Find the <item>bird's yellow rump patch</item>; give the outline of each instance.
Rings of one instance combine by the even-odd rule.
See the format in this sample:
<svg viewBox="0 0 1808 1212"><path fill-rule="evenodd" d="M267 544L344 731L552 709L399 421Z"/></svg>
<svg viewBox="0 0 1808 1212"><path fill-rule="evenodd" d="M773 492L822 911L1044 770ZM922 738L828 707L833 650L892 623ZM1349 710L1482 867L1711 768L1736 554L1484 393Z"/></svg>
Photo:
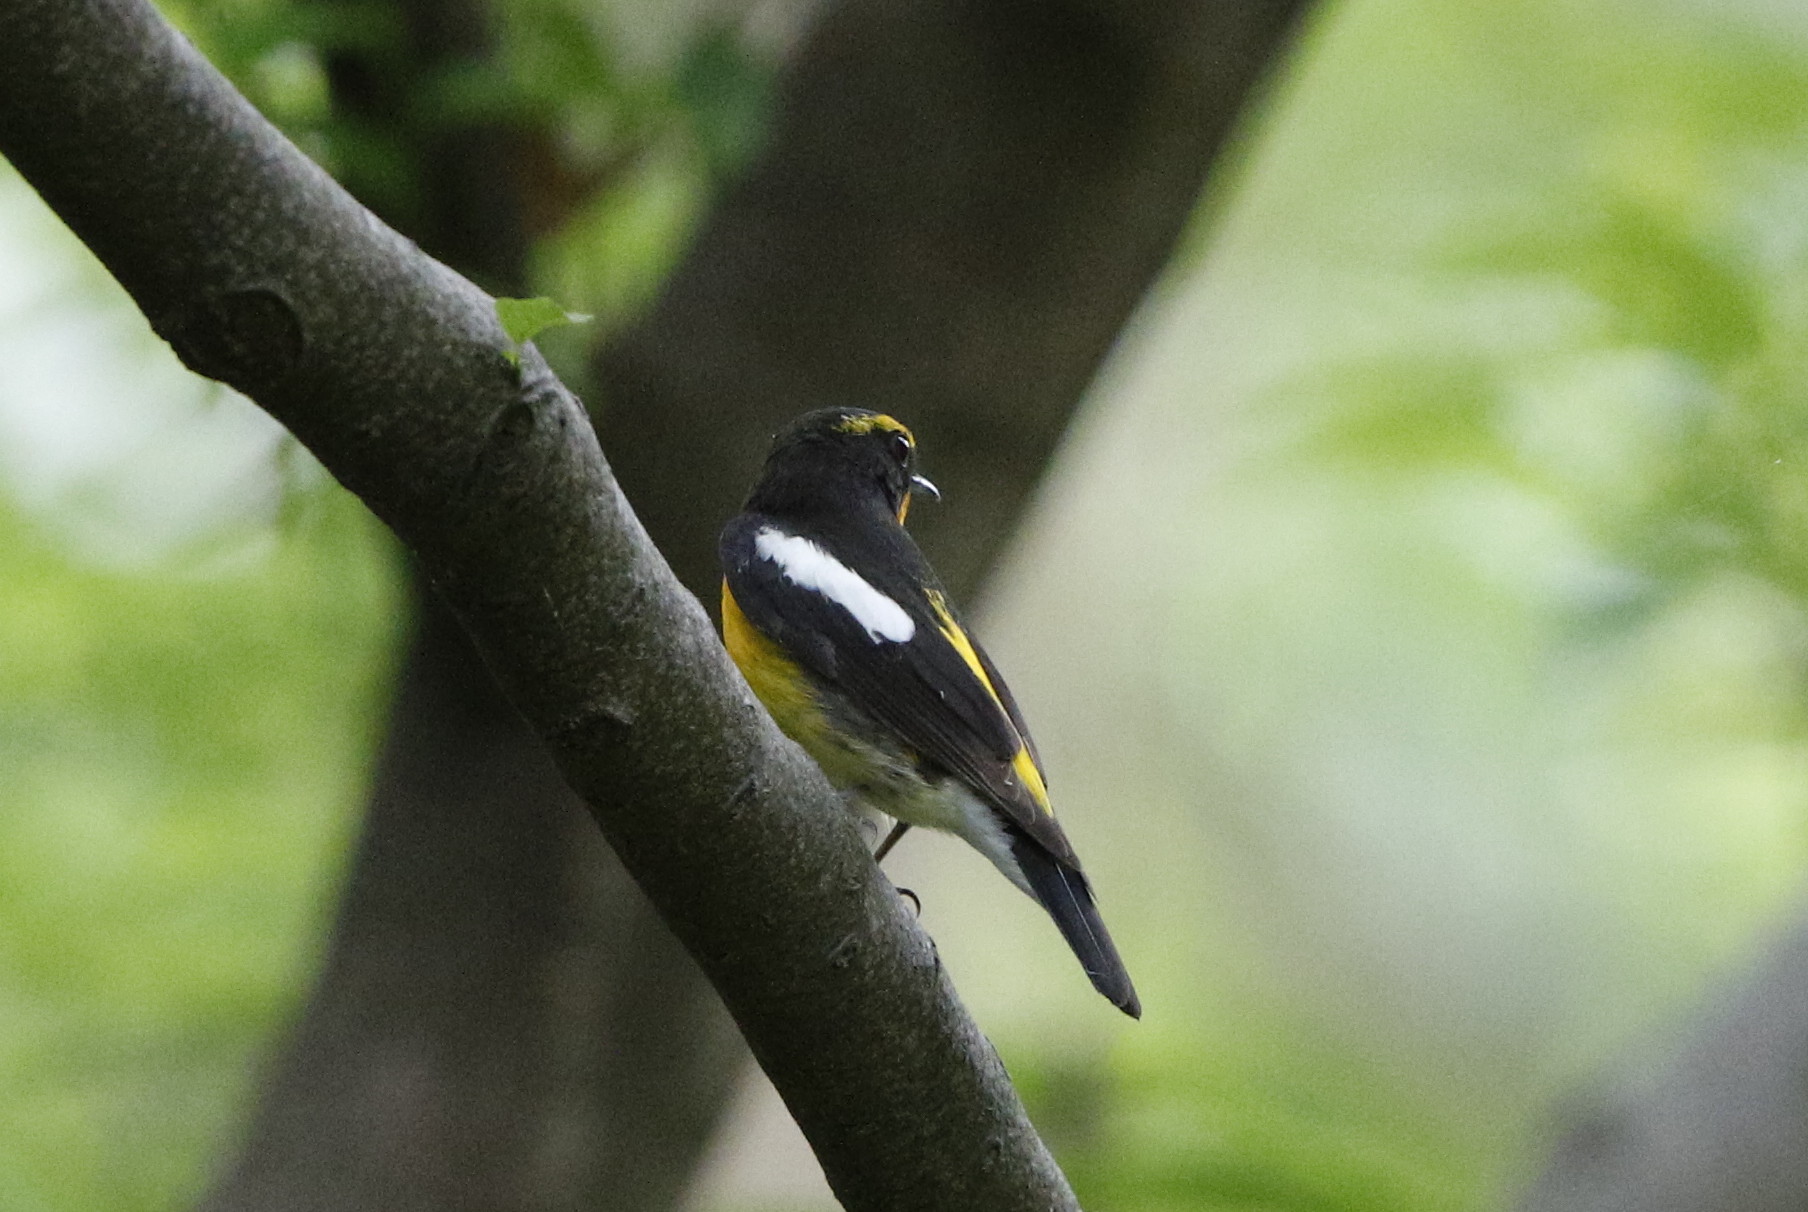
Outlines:
<svg viewBox="0 0 1808 1212"><path fill-rule="evenodd" d="M931 589L926 596L937 618L940 630L985 688L1002 714L1009 715L993 683L968 636L954 619L943 595ZM1053 816L1052 805L1048 796L1044 779L1027 745L1021 743L1012 761L1013 770L1019 780L1028 790L1039 809L1046 814Z"/></svg>
<svg viewBox="0 0 1808 1212"><path fill-rule="evenodd" d="M724 645L751 688L783 732L807 752L836 788L865 787L870 794L896 789L897 781L884 778L887 767L914 770L917 759L909 750L891 750L852 735L832 725L804 670L789 658L744 615L724 579L722 601ZM875 806L896 816L897 803L891 798L874 799Z"/></svg>
<svg viewBox="0 0 1808 1212"><path fill-rule="evenodd" d="M723 636L725 647L752 689L785 733L809 748L809 741L828 726L803 670L745 617L724 579L722 591Z"/></svg>

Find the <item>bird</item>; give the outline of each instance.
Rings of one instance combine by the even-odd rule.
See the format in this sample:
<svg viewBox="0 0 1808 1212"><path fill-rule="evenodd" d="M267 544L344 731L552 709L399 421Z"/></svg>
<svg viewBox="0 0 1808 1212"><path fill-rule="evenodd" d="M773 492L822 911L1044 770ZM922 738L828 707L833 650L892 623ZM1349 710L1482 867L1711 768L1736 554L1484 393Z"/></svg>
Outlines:
<svg viewBox="0 0 1808 1212"><path fill-rule="evenodd" d="M1042 764L1018 705L992 661L961 621L944 587L904 526L914 496L940 500L940 492L917 469L917 444L909 428L889 415L853 407L831 407L805 413L777 434L743 509L720 532L723 637L727 651L781 730L811 755L837 790L896 822L873 858L881 860L912 825L945 831L968 842L1048 913L1099 993L1134 1019L1142 1015L1138 994L1098 910L1090 883L1050 804Z"/></svg>

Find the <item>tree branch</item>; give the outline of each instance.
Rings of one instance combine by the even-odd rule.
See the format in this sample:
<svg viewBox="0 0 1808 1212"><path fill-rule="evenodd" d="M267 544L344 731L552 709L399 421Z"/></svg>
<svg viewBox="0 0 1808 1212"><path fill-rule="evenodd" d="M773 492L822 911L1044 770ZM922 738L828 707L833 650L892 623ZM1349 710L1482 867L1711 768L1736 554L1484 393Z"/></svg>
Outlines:
<svg viewBox="0 0 1808 1212"><path fill-rule="evenodd" d="M655 1212L677 1206L733 1089L746 1053L720 1001L621 867L537 740L496 688L469 638L411 565L409 606L415 622L328 950L299 1020L274 1054L234 1155L222 1160L202 1212L510 1212L603 1208ZM527 295L518 131L489 124L422 122L422 97L446 71L491 54L485 0L392 0L396 42L340 48L327 57L336 118L377 134L421 188L384 195L378 182L351 171L347 186L420 245L493 290Z"/></svg>
<svg viewBox="0 0 1808 1212"><path fill-rule="evenodd" d="M374 220L260 118L148 5L130 0L8 0L0 6L0 148L116 276L189 367L244 390L292 430L413 549L627 865L715 985L816 1150L835 1193L849 1209L1073 1209L1072 1194L1029 1125L995 1055L960 1007L928 943L869 860L858 831L816 769L778 734L728 664L703 614L652 548L616 486L580 407L531 350L512 368L486 296Z"/></svg>

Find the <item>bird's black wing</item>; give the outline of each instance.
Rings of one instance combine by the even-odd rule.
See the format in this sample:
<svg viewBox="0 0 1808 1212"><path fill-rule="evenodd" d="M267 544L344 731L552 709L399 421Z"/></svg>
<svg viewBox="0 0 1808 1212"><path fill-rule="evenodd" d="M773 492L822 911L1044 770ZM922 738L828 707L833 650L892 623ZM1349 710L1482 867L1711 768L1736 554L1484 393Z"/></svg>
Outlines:
<svg viewBox="0 0 1808 1212"><path fill-rule="evenodd" d="M721 553L729 591L748 620L809 672L831 686L929 762L960 779L1062 864L1078 870L1078 860L1050 810L1038 762L1008 689L954 615L922 557L901 530L864 560L822 535L805 536L911 621L907 639L893 622L888 636L865 622L832 594L798 582L775 560L760 555L755 539L763 529L789 535L789 530L757 514L743 514L724 531Z"/></svg>

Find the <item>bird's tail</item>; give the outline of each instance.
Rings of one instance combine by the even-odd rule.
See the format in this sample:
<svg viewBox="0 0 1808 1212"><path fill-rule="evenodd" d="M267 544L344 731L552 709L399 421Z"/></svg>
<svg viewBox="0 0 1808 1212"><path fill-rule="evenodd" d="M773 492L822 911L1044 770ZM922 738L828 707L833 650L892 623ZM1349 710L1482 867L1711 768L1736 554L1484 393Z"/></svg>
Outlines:
<svg viewBox="0 0 1808 1212"><path fill-rule="evenodd" d="M1128 973L1099 914L1085 876L1075 868L1062 864L1031 838L1012 830L1012 851L1036 899L1051 916L1097 991L1132 1018L1140 1018L1141 1005Z"/></svg>

